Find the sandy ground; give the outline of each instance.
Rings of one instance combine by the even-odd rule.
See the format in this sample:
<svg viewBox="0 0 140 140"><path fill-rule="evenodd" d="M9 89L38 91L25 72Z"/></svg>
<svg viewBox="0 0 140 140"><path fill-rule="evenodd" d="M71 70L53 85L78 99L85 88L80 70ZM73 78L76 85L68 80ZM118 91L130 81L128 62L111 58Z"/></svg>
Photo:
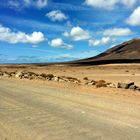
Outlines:
<svg viewBox="0 0 140 140"><path fill-rule="evenodd" d="M108 65L90 66L71 66L59 65L41 66L36 66L24 65L18 66L20 65L14 66L0 65L0 70L11 71L19 70L23 70L32 71L38 73L44 73L49 74L47 73L53 74L57 76L69 76L77 78L81 80L83 80L84 77L88 77L89 79L98 80L102 79L107 81L110 82L118 82L122 81L131 80L135 82L136 84L140 86L140 64L121 64L123 65L115 64L111 64L113 65Z"/></svg>
<svg viewBox="0 0 140 140"><path fill-rule="evenodd" d="M0 140L63 140L140 140L140 92L136 91L119 89L103 88L94 88L90 86L70 84L71 83L63 83L34 80L25 80L4 78L0 78ZM1 66L0 69L8 71L21 70L27 70L42 73L51 73L59 76L60 75L70 76L78 78L82 80L85 77L96 80L101 79L111 82L116 82L130 79L134 81L140 86L140 65L133 65L123 65L89 66L85 67L47 66L43 67L27 66L21 68L17 67L13 67Z"/></svg>

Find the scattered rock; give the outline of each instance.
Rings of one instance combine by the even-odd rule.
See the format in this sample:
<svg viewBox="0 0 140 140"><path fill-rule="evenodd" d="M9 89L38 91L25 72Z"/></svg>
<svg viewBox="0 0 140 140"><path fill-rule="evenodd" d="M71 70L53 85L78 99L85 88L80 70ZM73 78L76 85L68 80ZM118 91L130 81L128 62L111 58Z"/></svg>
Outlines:
<svg viewBox="0 0 140 140"><path fill-rule="evenodd" d="M17 78L21 78L23 74L22 71L20 71L16 73L15 76Z"/></svg>
<svg viewBox="0 0 140 140"><path fill-rule="evenodd" d="M138 87L135 85L130 85L129 89L136 90Z"/></svg>
<svg viewBox="0 0 140 140"><path fill-rule="evenodd" d="M58 77L54 77L53 80L55 81L62 82L66 82L75 83L79 83L80 81L78 79L70 77L62 76Z"/></svg>
<svg viewBox="0 0 140 140"><path fill-rule="evenodd" d="M69 82L74 83L80 83L81 81L76 78L70 77L65 77L67 78Z"/></svg>
<svg viewBox="0 0 140 140"><path fill-rule="evenodd" d="M59 77L55 76L54 76L52 80L55 81L59 81Z"/></svg>
<svg viewBox="0 0 140 140"><path fill-rule="evenodd" d="M22 78L33 80L31 79L36 79L38 75L38 74L31 72L25 72L19 71L21 72L17 72L15 75L16 78L24 79Z"/></svg>
<svg viewBox="0 0 140 140"><path fill-rule="evenodd" d="M97 81L96 80L95 86L98 88L103 87L107 87L108 83L105 82L107 81L101 80Z"/></svg>
<svg viewBox="0 0 140 140"><path fill-rule="evenodd" d="M128 88L128 84L124 83L118 83L117 88L129 89Z"/></svg>
<svg viewBox="0 0 140 140"><path fill-rule="evenodd" d="M46 77L47 80L52 80L54 77L54 75L52 74L47 74Z"/></svg>
<svg viewBox="0 0 140 140"><path fill-rule="evenodd" d="M12 72L0 71L0 76L7 77L14 77L18 78L23 79L23 78L31 80L34 79L46 80L51 81L63 82L67 82L76 84L80 84L82 82L78 79L73 77L61 76L55 76L52 74L45 74L43 73L39 75L39 74L33 72L25 71ZM89 80L88 77L87 77L83 78L83 79L85 83L85 85L90 85L94 86L98 88L102 87L115 88L129 89L134 90L140 91L140 87L136 86L133 81L130 81L120 82L117 84L112 83L108 83L104 80L94 81L96 80Z"/></svg>
<svg viewBox="0 0 140 140"><path fill-rule="evenodd" d="M61 77L58 77L58 82L67 82L67 80Z"/></svg>
<svg viewBox="0 0 140 140"><path fill-rule="evenodd" d="M117 88L116 84L112 83L108 83L107 87L112 88Z"/></svg>
<svg viewBox="0 0 140 140"><path fill-rule="evenodd" d="M130 82L118 83L117 88L129 89L134 90L140 90L140 87L136 86L134 82L128 81Z"/></svg>
<svg viewBox="0 0 140 140"><path fill-rule="evenodd" d="M47 76L47 75L43 73L39 75L41 76L40 77L46 78Z"/></svg>
<svg viewBox="0 0 140 140"><path fill-rule="evenodd" d="M59 80L57 81L62 82L77 83L77 84L80 83L82 82L76 78L70 77L63 76L59 77Z"/></svg>
<svg viewBox="0 0 140 140"><path fill-rule="evenodd" d="M38 76L40 78L38 79L48 80L48 81L53 79L54 77L54 75L52 74L45 74L43 73Z"/></svg>
<svg viewBox="0 0 140 140"><path fill-rule="evenodd" d="M130 86L134 85L134 82L127 82L125 83L118 83L117 88L129 89Z"/></svg>
<svg viewBox="0 0 140 140"><path fill-rule="evenodd" d="M10 74L6 72L4 72L3 75L3 77L10 77Z"/></svg>
<svg viewBox="0 0 140 140"><path fill-rule="evenodd" d="M83 80L85 80L85 81L89 80L88 77L84 77Z"/></svg>
<svg viewBox="0 0 140 140"><path fill-rule="evenodd" d="M124 71L128 73L130 71L128 70Z"/></svg>
<svg viewBox="0 0 140 140"><path fill-rule="evenodd" d="M95 85L96 83L96 81L92 80L88 81L84 84L87 85Z"/></svg>
<svg viewBox="0 0 140 140"><path fill-rule="evenodd" d="M10 77L14 77L16 73L17 72L10 72L9 75L10 73Z"/></svg>

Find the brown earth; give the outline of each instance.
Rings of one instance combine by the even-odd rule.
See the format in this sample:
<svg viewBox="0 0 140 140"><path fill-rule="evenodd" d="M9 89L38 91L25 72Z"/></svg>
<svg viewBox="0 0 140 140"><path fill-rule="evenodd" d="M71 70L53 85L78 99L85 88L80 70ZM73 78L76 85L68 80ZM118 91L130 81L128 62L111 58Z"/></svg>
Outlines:
<svg viewBox="0 0 140 140"><path fill-rule="evenodd" d="M136 85L140 86L140 64L109 64L109 65L83 66L79 66L61 65L48 65L44 66L30 65L0 65L0 71L5 71L9 72L18 71L29 71L34 72L40 74L44 73L47 74L53 74L56 76L66 76L78 78L79 80L83 81L83 78L87 77L88 79L93 80L104 80L108 82L112 82L114 83L127 81L128 80L133 81L137 84Z"/></svg>
<svg viewBox="0 0 140 140"><path fill-rule="evenodd" d="M140 136L140 92L138 91L110 88L97 88L86 85L79 85L70 83L49 81L32 80L13 78L7 78L1 77L0 80L0 140L64 140L92 140L96 139L103 140L139 140ZM77 66L59 65L38 66L32 65L1 65L0 70L5 71L21 71L25 70L40 73L53 74L57 76L68 76L78 78L83 82L83 78L87 77L88 79L95 80L104 80L115 83L122 81L129 80L133 81L140 86L140 64L130 64L118 65L114 65L86 66L75 67Z"/></svg>

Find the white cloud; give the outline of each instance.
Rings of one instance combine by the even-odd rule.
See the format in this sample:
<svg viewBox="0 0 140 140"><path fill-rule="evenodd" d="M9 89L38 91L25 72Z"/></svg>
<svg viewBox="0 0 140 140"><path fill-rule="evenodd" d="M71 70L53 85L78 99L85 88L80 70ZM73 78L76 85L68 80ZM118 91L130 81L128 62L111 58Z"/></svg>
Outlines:
<svg viewBox="0 0 140 140"><path fill-rule="evenodd" d="M48 3L48 0L35 0L37 1L31 0L8 0L7 5L11 8L17 8L14 10L19 10L29 7L34 7L40 9L46 7Z"/></svg>
<svg viewBox="0 0 140 140"><path fill-rule="evenodd" d="M34 32L31 34L27 34L23 32L13 32L10 28L2 26L1 24L0 26L0 41L4 41L12 44L20 43L24 43L37 44L41 42L45 41L45 38L43 33L41 32Z"/></svg>
<svg viewBox="0 0 140 140"><path fill-rule="evenodd" d="M89 42L89 46L98 46L105 45L109 44L113 42L113 41L114 40L109 37L104 37L98 40L96 39L90 39Z"/></svg>
<svg viewBox="0 0 140 140"><path fill-rule="evenodd" d="M120 4L127 7L131 7L135 5L136 4L138 0L85 0L85 4L89 6L91 6L97 8L109 9L113 9L114 8Z"/></svg>
<svg viewBox="0 0 140 140"><path fill-rule="evenodd" d="M103 31L103 35L106 36L128 36L134 33L128 28L113 28L111 29L107 29Z"/></svg>
<svg viewBox="0 0 140 140"><path fill-rule="evenodd" d="M68 19L68 18L63 12L59 10L54 10L56 11L52 11L46 14L47 17L53 21L62 21Z"/></svg>
<svg viewBox="0 0 140 140"><path fill-rule="evenodd" d="M48 0L37 0L36 3L35 3L38 8L43 8L47 6L48 2Z"/></svg>
<svg viewBox="0 0 140 140"><path fill-rule="evenodd" d="M56 48L60 48L71 49L73 48L73 45L72 45L65 43L64 42L61 38L57 38L50 41L52 42L49 42L49 45Z"/></svg>
<svg viewBox="0 0 140 140"><path fill-rule="evenodd" d="M140 26L140 6L136 9L135 9L128 19L126 21L129 25L138 26Z"/></svg>
<svg viewBox="0 0 140 140"><path fill-rule="evenodd" d="M117 4L117 1L115 0L107 1L109 0L85 0L85 4L89 6L100 8L106 8L104 9L110 8L108 9L112 8L111 9Z"/></svg>
<svg viewBox="0 0 140 140"><path fill-rule="evenodd" d="M31 0L22 0L24 1L24 5L25 7L29 7L32 6L40 9L46 7L48 3L48 0L35 0L37 1Z"/></svg>
<svg viewBox="0 0 140 140"><path fill-rule="evenodd" d="M125 5L123 6L132 7L139 1L137 0L123 0L119 1L123 4Z"/></svg>
<svg viewBox="0 0 140 140"><path fill-rule="evenodd" d="M58 34L58 32L63 32L67 30L69 28L67 27L62 24L58 24L46 23L45 21L43 22L31 19L15 18L16 17L5 16L1 16L1 18L5 19L7 22L7 20L10 21L11 25L12 24L23 26L29 28L33 29L32 28L39 30L48 31L46 32L51 31L51 33L54 33L54 29L55 29L55 33ZM48 35L50 35L49 33Z"/></svg>
<svg viewBox="0 0 140 140"><path fill-rule="evenodd" d="M68 37L74 40L75 41L86 40L90 38L90 33L88 31L84 30L80 27L76 26L78 27L73 27L70 32L71 33L66 32L65 31L63 35L66 37Z"/></svg>
<svg viewBox="0 0 140 140"><path fill-rule="evenodd" d="M31 0L23 0L25 5L27 6L31 5Z"/></svg>
<svg viewBox="0 0 140 140"><path fill-rule="evenodd" d="M17 1L10 0L9 2L8 0L8 6L16 8L19 8L20 7L20 3Z"/></svg>

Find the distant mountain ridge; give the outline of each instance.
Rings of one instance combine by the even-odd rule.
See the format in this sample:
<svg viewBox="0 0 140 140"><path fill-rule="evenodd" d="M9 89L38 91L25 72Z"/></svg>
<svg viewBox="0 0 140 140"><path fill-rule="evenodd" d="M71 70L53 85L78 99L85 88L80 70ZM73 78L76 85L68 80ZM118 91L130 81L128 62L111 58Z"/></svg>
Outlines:
<svg viewBox="0 0 140 140"><path fill-rule="evenodd" d="M93 64L100 63L98 64L115 63L140 63L140 39L135 39L128 41L114 47L94 57L89 58L76 61L73 63L89 63Z"/></svg>

